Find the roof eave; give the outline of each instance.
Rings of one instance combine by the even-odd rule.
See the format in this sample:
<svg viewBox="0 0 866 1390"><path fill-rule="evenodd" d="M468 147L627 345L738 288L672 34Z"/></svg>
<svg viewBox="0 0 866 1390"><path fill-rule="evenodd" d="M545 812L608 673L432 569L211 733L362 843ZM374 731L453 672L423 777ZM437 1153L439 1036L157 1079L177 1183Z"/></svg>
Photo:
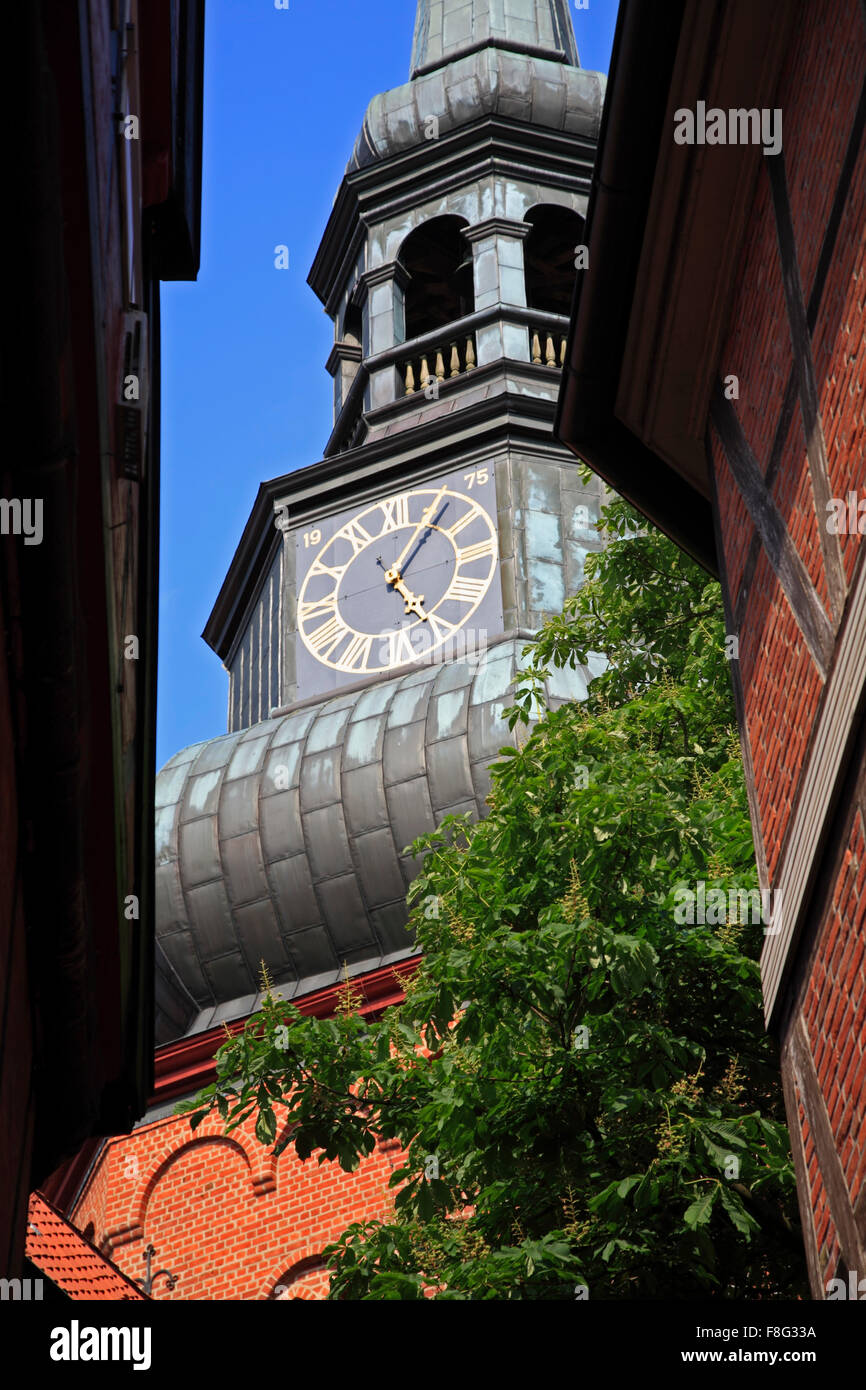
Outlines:
<svg viewBox="0 0 866 1390"><path fill-rule="evenodd" d="M760 145L682 146L673 141L674 112L704 99L708 108L771 107L794 17L793 3L746 0L685 0L660 8L642 0L622 0L599 150L587 220L588 268L578 282L555 430L559 438L714 575L719 575L705 440L709 401L716 382L742 243L763 155Z"/></svg>
<svg viewBox="0 0 866 1390"><path fill-rule="evenodd" d="M562 384L554 426L554 435L714 575L717 571L711 503L617 417L616 404L657 154L684 10L683 0L660 7L633 0L623 0L618 20L586 227L590 271L578 276Z"/></svg>

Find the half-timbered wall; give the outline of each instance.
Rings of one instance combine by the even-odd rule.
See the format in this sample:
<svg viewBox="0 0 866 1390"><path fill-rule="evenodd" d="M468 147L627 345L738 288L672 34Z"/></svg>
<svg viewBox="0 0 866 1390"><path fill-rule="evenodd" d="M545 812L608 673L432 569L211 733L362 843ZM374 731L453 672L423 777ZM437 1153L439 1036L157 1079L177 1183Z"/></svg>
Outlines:
<svg viewBox="0 0 866 1390"><path fill-rule="evenodd" d="M715 490L729 632L740 639L733 667L760 874L776 898L778 932L767 935L762 964L768 1017L781 1038L784 1082L813 1294L824 1298L828 1280L849 1270L866 1277L866 834L864 699L866 671L866 588L861 529L866 532L866 143L866 12L858 0L828 0L801 7L775 103L783 111L783 152L765 158L743 247L707 436ZM844 530L833 528L844 500Z"/></svg>

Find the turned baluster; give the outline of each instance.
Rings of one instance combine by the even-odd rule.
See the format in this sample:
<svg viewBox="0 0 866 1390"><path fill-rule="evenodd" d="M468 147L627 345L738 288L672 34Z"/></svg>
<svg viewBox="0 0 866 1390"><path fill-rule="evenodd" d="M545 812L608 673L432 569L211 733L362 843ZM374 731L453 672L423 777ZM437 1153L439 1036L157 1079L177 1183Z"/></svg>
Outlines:
<svg viewBox="0 0 866 1390"><path fill-rule="evenodd" d="M435 374L438 381L444 381L445 377L445 371L442 349L437 349L435 360Z"/></svg>
<svg viewBox="0 0 866 1390"><path fill-rule="evenodd" d="M476 364L475 351L473 339L470 336L466 341L466 350L465 354L466 368L467 372L473 370Z"/></svg>
<svg viewBox="0 0 866 1390"><path fill-rule="evenodd" d="M535 364L541 364L541 348L539 335L537 331L532 333L532 362Z"/></svg>
<svg viewBox="0 0 866 1390"><path fill-rule="evenodd" d="M450 345L451 349L450 358L450 378L458 377L460 373L460 362L456 342Z"/></svg>
<svg viewBox="0 0 866 1390"><path fill-rule="evenodd" d="M406 364L405 383L405 395L407 396L414 393L415 385L415 381L413 367L411 361Z"/></svg>
<svg viewBox="0 0 866 1390"><path fill-rule="evenodd" d="M556 365L556 357L552 335L548 333L546 340L546 347L545 360L547 365L552 367Z"/></svg>

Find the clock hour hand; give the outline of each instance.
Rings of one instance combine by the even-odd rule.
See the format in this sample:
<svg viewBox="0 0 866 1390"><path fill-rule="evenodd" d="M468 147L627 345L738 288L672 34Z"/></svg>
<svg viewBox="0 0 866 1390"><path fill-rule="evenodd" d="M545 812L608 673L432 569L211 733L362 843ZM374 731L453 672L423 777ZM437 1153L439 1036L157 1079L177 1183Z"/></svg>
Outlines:
<svg viewBox="0 0 866 1390"><path fill-rule="evenodd" d="M426 621L428 616L423 608L424 594L416 595L408 588L403 580L399 570L396 565L385 571L386 582L396 590L404 600L406 614L415 613L422 621Z"/></svg>

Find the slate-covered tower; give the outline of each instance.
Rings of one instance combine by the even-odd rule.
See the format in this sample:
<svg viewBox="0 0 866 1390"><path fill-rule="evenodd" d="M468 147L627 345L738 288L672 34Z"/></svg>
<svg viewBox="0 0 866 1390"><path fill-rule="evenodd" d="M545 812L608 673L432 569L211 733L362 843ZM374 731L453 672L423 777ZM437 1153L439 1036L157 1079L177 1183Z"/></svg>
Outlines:
<svg viewBox="0 0 866 1390"><path fill-rule="evenodd" d="M553 440L552 425L602 105L604 78L581 69L566 0L418 0L409 82L371 101L308 280L335 326L327 367L334 380L334 424L320 461L263 484L204 634L230 673L228 733L172 757L157 780L158 1095L166 1101L202 1084L223 1022L241 1021L257 1007L261 960L286 997L321 1012L346 969L374 1009L395 997L395 975L414 954L406 929L405 893L416 867L404 847L451 810L483 815L491 761L512 737L501 715L524 642L581 582L586 553L595 546L601 483L581 484L573 457ZM354 1218L377 1211L388 1163L377 1153L367 1196L346 1207L344 1174L301 1175L289 1149L271 1177L254 1177L257 1197L282 1214L255 1267L214 1290L200 1283L170 1221L157 1231L160 1262L187 1268L174 1297L267 1297L287 1271L313 1268L317 1249ZM189 1130L161 1105L127 1143L146 1152L131 1241L154 1239L151 1192L172 1182L176 1153L190 1143ZM107 1168L123 1163L121 1144L95 1169L77 1212L98 1211L104 1229L115 1193ZM577 671L549 688L552 701L583 696L588 671ZM317 1187L301 1214L285 1215L300 1181ZM218 1221L233 1222L229 1177ZM251 1140L246 1182L263 1160Z"/></svg>

